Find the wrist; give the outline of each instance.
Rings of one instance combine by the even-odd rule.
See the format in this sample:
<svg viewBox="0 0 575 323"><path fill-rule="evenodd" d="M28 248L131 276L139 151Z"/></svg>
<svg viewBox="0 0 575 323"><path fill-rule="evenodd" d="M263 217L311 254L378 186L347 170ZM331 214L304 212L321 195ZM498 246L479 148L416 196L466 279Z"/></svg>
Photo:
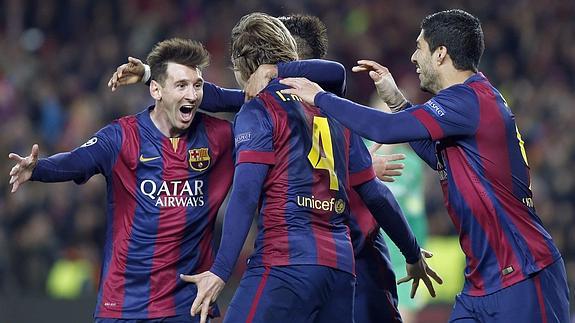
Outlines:
<svg viewBox="0 0 575 323"><path fill-rule="evenodd" d="M388 105L392 112L398 112L403 110L407 108L412 105L403 97L402 96L403 100L398 103L394 105Z"/></svg>
<svg viewBox="0 0 575 323"><path fill-rule="evenodd" d="M321 98L327 94L329 93L325 91L321 91L317 93L316 93L314 97L314 105L319 108L320 108L320 104Z"/></svg>
<svg viewBox="0 0 575 323"><path fill-rule="evenodd" d="M231 272L227 270L220 268L214 264L209 270L211 273L217 276L225 283L226 283L229 278L231 274Z"/></svg>
<svg viewBox="0 0 575 323"><path fill-rule="evenodd" d="M417 247L417 253L415 253L409 257L406 257L406 263L411 264L411 265L415 264L422 258L421 251L420 247Z"/></svg>
<svg viewBox="0 0 575 323"><path fill-rule="evenodd" d="M149 65L145 64L144 65L144 75L142 77L141 82L146 84L149 80L151 77L151 70Z"/></svg>
<svg viewBox="0 0 575 323"><path fill-rule="evenodd" d="M267 69L266 70L266 78L267 76L270 80L278 77L278 73L279 74L277 65L268 65L266 64Z"/></svg>
<svg viewBox="0 0 575 323"><path fill-rule="evenodd" d="M404 105L408 102L401 92L397 92L396 94L391 97L384 100L390 109L394 110Z"/></svg>

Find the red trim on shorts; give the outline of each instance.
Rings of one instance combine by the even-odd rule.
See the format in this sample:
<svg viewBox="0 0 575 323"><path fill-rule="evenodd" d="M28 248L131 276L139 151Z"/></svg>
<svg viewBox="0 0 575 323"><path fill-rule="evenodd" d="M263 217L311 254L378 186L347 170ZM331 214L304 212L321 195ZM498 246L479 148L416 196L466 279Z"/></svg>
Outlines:
<svg viewBox="0 0 575 323"><path fill-rule="evenodd" d="M246 323L252 323L256 313L257 307L258 304L266 284L271 268L272 267L265 267L265 270L262 276L262 278L259 285L258 286L256 293L246 320Z"/></svg>

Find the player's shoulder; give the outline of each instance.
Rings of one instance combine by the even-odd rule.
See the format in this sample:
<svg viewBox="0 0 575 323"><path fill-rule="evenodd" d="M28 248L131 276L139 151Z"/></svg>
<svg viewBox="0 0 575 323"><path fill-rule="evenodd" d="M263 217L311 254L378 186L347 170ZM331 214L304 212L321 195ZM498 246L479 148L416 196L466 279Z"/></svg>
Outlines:
<svg viewBox="0 0 575 323"><path fill-rule="evenodd" d="M149 110L151 107L143 110L136 114L123 116L117 118L112 121L109 126L122 129L135 131L139 124L139 120L144 119L149 114Z"/></svg>
<svg viewBox="0 0 575 323"><path fill-rule="evenodd" d="M236 116L236 120L238 117L245 118L251 118L255 115L260 116L266 116L270 114L268 104L266 104L266 100L267 94L262 91L255 97L245 102L240 109Z"/></svg>
<svg viewBox="0 0 575 323"><path fill-rule="evenodd" d="M221 119L217 117L206 114L197 111L196 118L200 118L204 126L204 130L209 137L217 141L223 138L231 138L232 134L232 124L227 120Z"/></svg>
<svg viewBox="0 0 575 323"><path fill-rule="evenodd" d="M215 128L225 128L230 126L230 121L214 116L205 113L199 112L197 112L197 116L198 116L202 118L202 122L207 126Z"/></svg>
<svg viewBox="0 0 575 323"><path fill-rule="evenodd" d="M449 87L439 92L435 97L447 97L455 99L463 99L467 97L476 97L475 91L471 85L473 83L459 83L461 84L456 84Z"/></svg>
<svg viewBox="0 0 575 323"><path fill-rule="evenodd" d="M470 84L466 83L453 85L441 91L436 95L424 104L435 112L441 114L441 108L452 110L461 110L462 107L470 108L476 106L478 107L478 96Z"/></svg>

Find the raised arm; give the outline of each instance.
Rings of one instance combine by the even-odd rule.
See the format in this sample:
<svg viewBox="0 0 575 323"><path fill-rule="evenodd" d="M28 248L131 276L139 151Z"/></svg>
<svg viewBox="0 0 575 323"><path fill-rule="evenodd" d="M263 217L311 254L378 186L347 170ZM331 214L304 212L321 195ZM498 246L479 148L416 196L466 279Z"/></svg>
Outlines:
<svg viewBox="0 0 575 323"><path fill-rule="evenodd" d="M338 62L318 59L310 59L278 64L278 76L282 78L297 77L304 77L318 84L327 91L342 97L345 95L346 89L346 72L344 66Z"/></svg>
<svg viewBox="0 0 575 323"><path fill-rule="evenodd" d="M474 134L479 123L479 106L477 96L472 88L465 84L454 85L441 91L427 102L396 113L387 113L370 108L336 96L324 91L319 85L303 78L282 79L280 82L291 87L281 91L285 93L297 95L304 101L320 108L331 117L336 119L350 129L368 139L381 143L397 143L428 139L435 140L453 136L468 136Z"/></svg>

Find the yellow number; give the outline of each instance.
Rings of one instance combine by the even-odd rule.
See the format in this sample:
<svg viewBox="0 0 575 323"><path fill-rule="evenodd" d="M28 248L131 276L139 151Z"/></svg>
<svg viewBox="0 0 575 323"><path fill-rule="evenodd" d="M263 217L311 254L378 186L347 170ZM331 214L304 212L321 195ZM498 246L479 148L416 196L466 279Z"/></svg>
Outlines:
<svg viewBox="0 0 575 323"><path fill-rule="evenodd" d="M277 91L275 92L281 100L285 102L292 101L300 101L301 103L302 99L301 98L294 94L289 94L284 95L281 91Z"/></svg>
<svg viewBox="0 0 575 323"><path fill-rule="evenodd" d="M517 124L516 126L516 131L517 139L519 140L519 144L520 148L525 164L528 166L528 162L525 148L524 147L524 142L518 129Z"/></svg>
<svg viewBox="0 0 575 323"><path fill-rule="evenodd" d="M331 135L327 118L314 116L313 122L312 145L311 149L308 155L308 159L314 168L327 170L330 177L330 190L339 190L338 179L334 169L334 162ZM322 150L325 156L321 154Z"/></svg>
<svg viewBox="0 0 575 323"><path fill-rule="evenodd" d="M520 148L523 159L526 165L528 166L528 162L526 152L524 145L524 141L523 141L520 133L516 124L516 133ZM531 182L529 182L529 189L531 189ZM532 201L531 204L532 206Z"/></svg>
<svg viewBox="0 0 575 323"><path fill-rule="evenodd" d="M276 91L276 93L281 99L281 100L285 102L286 101L287 101L283 94L283 93L280 92L282 91Z"/></svg>

